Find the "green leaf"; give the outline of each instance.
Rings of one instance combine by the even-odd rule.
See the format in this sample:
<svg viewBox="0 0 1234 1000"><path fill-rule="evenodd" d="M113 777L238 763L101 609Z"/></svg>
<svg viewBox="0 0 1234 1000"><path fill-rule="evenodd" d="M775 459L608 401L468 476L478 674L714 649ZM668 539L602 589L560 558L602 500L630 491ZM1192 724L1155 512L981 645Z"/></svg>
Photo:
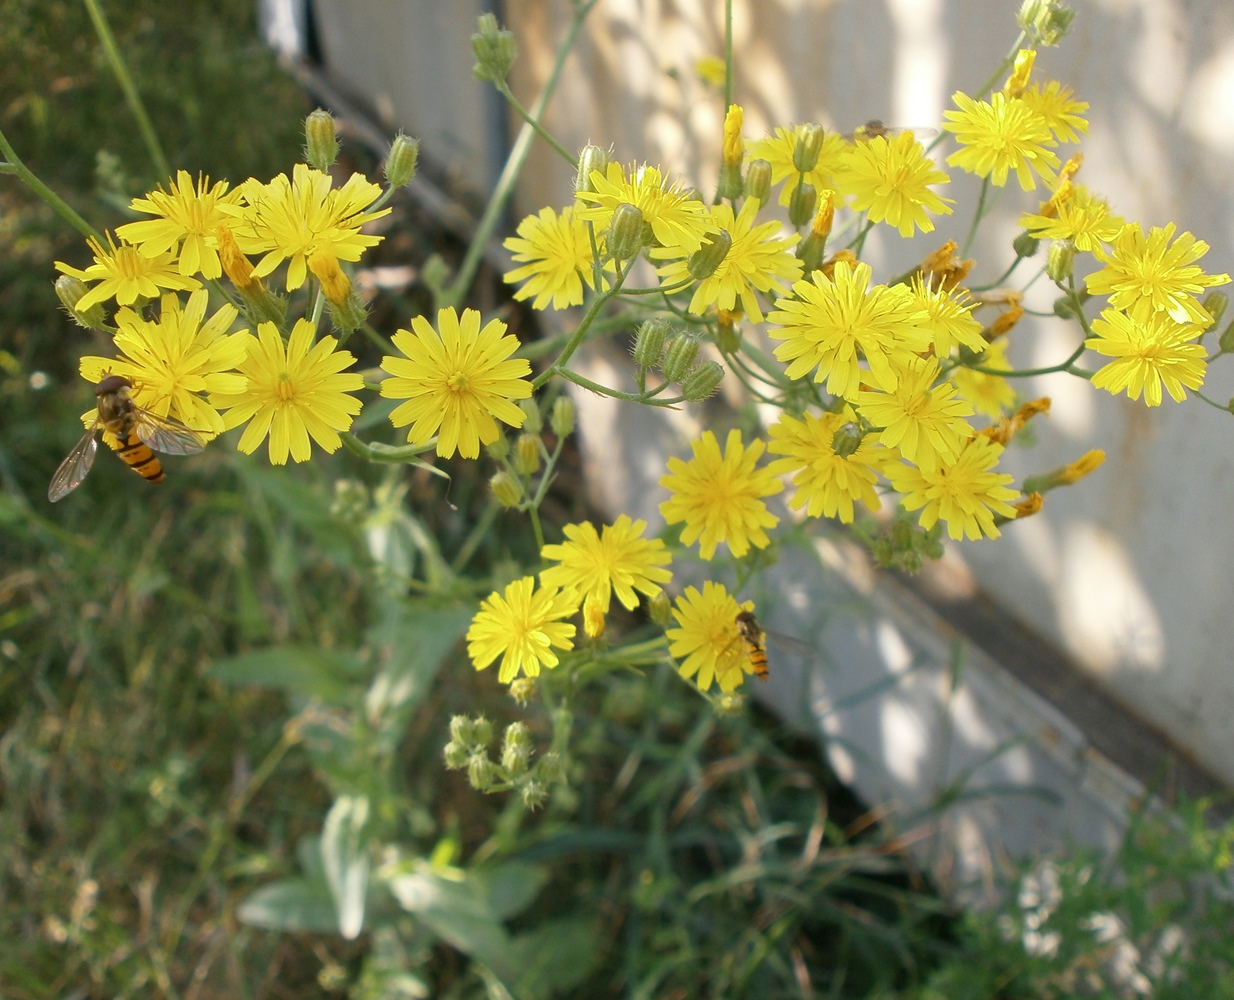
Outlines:
<svg viewBox="0 0 1234 1000"><path fill-rule="evenodd" d="M328 886L323 882L300 878L292 878L269 884L255 891L237 909L238 919L247 925L275 931L293 932L334 933L338 927L336 908Z"/></svg>
<svg viewBox="0 0 1234 1000"><path fill-rule="evenodd" d="M567 917L546 922L532 930L517 936L511 944L516 969L514 995L527 999L565 993L578 986L592 971L598 959L602 940L599 926L596 922L576 917Z"/></svg>
<svg viewBox="0 0 1234 1000"><path fill-rule="evenodd" d="M396 900L403 909L418 916L427 927L452 946L490 967L498 976L508 980L513 967L509 936L489 905L486 891L461 873L457 880L446 878L425 868L417 871L396 876L390 880L389 887Z"/></svg>
<svg viewBox="0 0 1234 1000"><path fill-rule="evenodd" d="M550 875L546 867L518 861L474 869L469 873L477 885L486 893L489 907L498 919L508 919L520 913L532 903Z"/></svg>
<svg viewBox="0 0 1234 1000"><path fill-rule="evenodd" d="M354 940L363 928L370 869L365 833L370 813L368 797L343 795L336 799L324 823L321 841L321 854L324 871L337 911L337 929L346 940Z"/></svg>
<svg viewBox="0 0 1234 1000"><path fill-rule="evenodd" d="M209 668L208 675L225 683L261 685L320 699L331 704L344 702L352 681L363 674L363 668L353 653L291 646L284 646L238 655L215 661Z"/></svg>

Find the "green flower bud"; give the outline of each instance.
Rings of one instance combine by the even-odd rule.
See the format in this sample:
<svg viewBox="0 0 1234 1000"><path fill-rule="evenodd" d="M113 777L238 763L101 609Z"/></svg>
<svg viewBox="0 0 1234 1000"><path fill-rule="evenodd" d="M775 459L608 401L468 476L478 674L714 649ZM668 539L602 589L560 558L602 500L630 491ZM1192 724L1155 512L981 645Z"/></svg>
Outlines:
<svg viewBox="0 0 1234 1000"><path fill-rule="evenodd" d="M540 467L541 456L540 449L540 438L536 435L524 433L519 436L514 446L513 463L515 469L520 475L527 476L533 475Z"/></svg>
<svg viewBox="0 0 1234 1000"><path fill-rule="evenodd" d="M70 275L62 275L56 279L54 287L57 295L74 321L80 326L85 328L102 329L107 318L101 303L96 303L84 312L77 311L76 305L89 289L83 281Z"/></svg>
<svg viewBox="0 0 1234 1000"><path fill-rule="evenodd" d="M510 509L516 508L521 504L524 495L521 483L507 471L503 469L494 474L489 481L489 487L494 497L503 508Z"/></svg>
<svg viewBox="0 0 1234 1000"><path fill-rule="evenodd" d="M574 431L576 424L576 411L573 402L568 396L563 395L557 397L554 402L550 417L550 428L559 439L567 437Z"/></svg>
<svg viewBox="0 0 1234 1000"><path fill-rule="evenodd" d="M849 421L842 425L833 435L832 446L834 453L839 457L847 459L860 447L864 435L859 424Z"/></svg>
<svg viewBox="0 0 1234 1000"><path fill-rule="evenodd" d="M472 722L472 743L482 746L486 746L492 741L492 723L483 716L477 716Z"/></svg>
<svg viewBox="0 0 1234 1000"><path fill-rule="evenodd" d="M536 771L539 779L550 786L565 781L565 769L559 754L555 752L550 752L542 755L537 765Z"/></svg>
<svg viewBox="0 0 1234 1000"><path fill-rule="evenodd" d="M367 310L354 286L349 284L348 293L339 303L327 298L327 305L333 328L344 334L349 334L360 327L365 321L367 317Z"/></svg>
<svg viewBox="0 0 1234 1000"><path fill-rule="evenodd" d="M812 231L797 245L795 256L803 262L803 269L805 274L821 268L825 249L826 240Z"/></svg>
<svg viewBox="0 0 1234 1000"><path fill-rule="evenodd" d="M519 746L525 749L530 749L532 745L531 736L525 724L521 722L513 722L505 730L503 741L505 746Z"/></svg>
<svg viewBox="0 0 1234 1000"><path fill-rule="evenodd" d="M409 183L416 173L419 147L419 140L399 132L395 137L383 166L385 176L391 188L398 189Z"/></svg>
<svg viewBox="0 0 1234 1000"><path fill-rule="evenodd" d="M592 172L599 170L602 174L606 171L609 161L608 152L599 147L589 144L580 152L578 169L575 185L575 192L594 192L595 188L591 180Z"/></svg>
<svg viewBox="0 0 1234 1000"><path fill-rule="evenodd" d="M721 311L718 318L717 328L714 341L718 349L725 355L735 354L740 348L742 343L742 336L735 324L733 314Z"/></svg>
<svg viewBox="0 0 1234 1000"><path fill-rule="evenodd" d="M1201 303L1202 308L1210 315L1211 320L1205 328L1205 332L1216 328L1225 314L1229 300L1225 293L1217 292L1210 292Z"/></svg>
<svg viewBox="0 0 1234 1000"><path fill-rule="evenodd" d="M709 397L715 393L723 379L725 374L724 368L717 362L713 360L708 360L690 371L681 382L681 393L688 402L699 402Z"/></svg>
<svg viewBox="0 0 1234 1000"><path fill-rule="evenodd" d="M1040 240L1027 231L1022 231L1013 241L1013 249L1018 258L1030 258L1034 256L1039 248Z"/></svg>
<svg viewBox="0 0 1234 1000"><path fill-rule="evenodd" d="M529 748L519 745L507 743L503 748L501 760L501 765L507 772L510 779L515 779L525 774L529 768L531 753Z"/></svg>
<svg viewBox="0 0 1234 1000"><path fill-rule="evenodd" d="M307 164L315 169L325 172L335 163L340 146L336 134L335 122L331 114L321 109L317 109L306 117L304 127L306 140L305 151L305 159Z"/></svg>
<svg viewBox="0 0 1234 1000"><path fill-rule="evenodd" d="M475 752L469 757L467 765L469 784L478 791L485 791L493 784L495 777L495 768L486 751L480 750Z"/></svg>
<svg viewBox="0 0 1234 1000"><path fill-rule="evenodd" d="M1051 242L1047 255L1046 272L1049 278L1059 284L1064 283L1070 278L1074 271L1075 244L1070 240L1056 239Z"/></svg>
<svg viewBox="0 0 1234 1000"><path fill-rule="evenodd" d="M450 770L459 770L467 765L469 758L469 750L465 745L452 741L444 745L443 756L446 768Z"/></svg>
<svg viewBox="0 0 1234 1000"><path fill-rule="evenodd" d="M539 782L533 779L522 784L519 790L521 801L526 809L533 810L540 808L547 798L547 789Z"/></svg>
<svg viewBox="0 0 1234 1000"><path fill-rule="evenodd" d="M477 61L473 69L473 74L478 80L497 83L504 81L517 55L517 48L513 35L507 30L500 30L495 15L487 13L479 16L477 20L477 32L471 36L471 47Z"/></svg>
<svg viewBox="0 0 1234 1000"><path fill-rule="evenodd" d="M1031 39L1044 46L1056 46L1066 34L1075 15L1073 10L1054 0L1024 0L1018 15L1018 20Z"/></svg>
<svg viewBox="0 0 1234 1000"><path fill-rule="evenodd" d="M520 401L518 405L525 415L525 420L521 428L524 433L539 435L543 429L543 421L538 404L532 398L527 398Z"/></svg>
<svg viewBox="0 0 1234 1000"><path fill-rule="evenodd" d="M796 170L803 174L812 170L816 167L825 136L824 128L816 124L811 123L803 126L799 132L793 154L793 165Z"/></svg>
<svg viewBox="0 0 1234 1000"><path fill-rule="evenodd" d="M722 230L709 234L700 249L689 257L687 267L690 277L700 281L714 274L727 255L732 245L732 237L727 231Z"/></svg>
<svg viewBox="0 0 1234 1000"><path fill-rule="evenodd" d="M661 590L650 600L648 609L650 617L654 623L661 627L666 627L672 620L672 602L667 592Z"/></svg>
<svg viewBox="0 0 1234 1000"><path fill-rule="evenodd" d="M667 322L661 318L646 320L639 326L635 339L632 353L636 365L643 369L654 367L660 360L670 328Z"/></svg>
<svg viewBox="0 0 1234 1000"><path fill-rule="evenodd" d="M757 199L761 205L766 205L770 195L771 188L772 168L770 162L764 159L755 159L750 161L747 167L744 192L747 197Z"/></svg>
<svg viewBox="0 0 1234 1000"><path fill-rule="evenodd" d="M471 717L464 715L455 715L450 719L449 728L452 742L458 743L468 747L477 742L474 722Z"/></svg>
<svg viewBox="0 0 1234 1000"><path fill-rule="evenodd" d="M789 218L792 225L798 228L807 225L813 220L817 203L817 191L812 185L803 182L796 187L791 197L789 207Z"/></svg>
<svg viewBox="0 0 1234 1000"><path fill-rule="evenodd" d="M607 245L610 256L617 261L625 261L637 256L644 246L644 221L642 211L634 204L624 203L617 206L614 211L607 239Z"/></svg>
<svg viewBox="0 0 1234 1000"><path fill-rule="evenodd" d="M689 334L675 337L670 343L660 367L664 377L669 383L679 382L684 378L693 366L700 347L698 340Z"/></svg>
<svg viewBox="0 0 1234 1000"><path fill-rule="evenodd" d="M719 181L717 187L717 196L722 199L729 200L734 200L742 195L744 188L740 161L734 163L726 161L722 163Z"/></svg>

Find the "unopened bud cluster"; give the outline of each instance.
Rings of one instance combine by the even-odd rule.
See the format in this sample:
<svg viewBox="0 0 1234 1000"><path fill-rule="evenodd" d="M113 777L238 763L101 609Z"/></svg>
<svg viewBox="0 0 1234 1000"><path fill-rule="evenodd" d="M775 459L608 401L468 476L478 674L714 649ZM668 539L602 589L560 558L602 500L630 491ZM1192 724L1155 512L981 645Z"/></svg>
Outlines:
<svg viewBox="0 0 1234 1000"><path fill-rule="evenodd" d="M682 397L691 402L699 402L715 393L725 374L724 368L714 360L697 361L702 342L695 335L674 333L662 318L645 321L638 329L632 351L640 384L644 384L646 371L658 367L666 383L680 385Z"/></svg>
<svg viewBox="0 0 1234 1000"><path fill-rule="evenodd" d="M494 732L491 723L482 717L460 716L452 717L450 724L450 740L444 748L443 755L447 769L466 771L469 784L478 791L516 791L525 807L531 809L539 807L547 798L550 787L565 781L565 773L560 759L556 753L543 754L533 764L534 746L530 732L523 722L515 722L506 727L501 739L500 761L494 760L489 754Z"/></svg>
<svg viewBox="0 0 1234 1000"><path fill-rule="evenodd" d="M483 82L503 83L517 55L517 46L511 32L499 28L496 16L485 13L477 18L477 32L471 36L471 46L477 61L473 68L473 75Z"/></svg>

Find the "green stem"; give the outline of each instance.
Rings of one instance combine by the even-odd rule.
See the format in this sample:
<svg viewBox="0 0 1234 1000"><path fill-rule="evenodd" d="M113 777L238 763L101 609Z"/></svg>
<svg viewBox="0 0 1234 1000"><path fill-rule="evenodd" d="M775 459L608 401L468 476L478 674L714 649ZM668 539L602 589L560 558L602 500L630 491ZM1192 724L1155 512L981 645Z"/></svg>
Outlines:
<svg viewBox="0 0 1234 1000"><path fill-rule="evenodd" d="M526 124L565 160L572 166L577 167L577 158L572 154L541 126L538 120L527 111L517 99L504 80L496 83L497 89Z"/></svg>
<svg viewBox="0 0 1234 1000"><path fill-rule="evenodd" d="M543 386L555 372L559 372L582 343L592 323L609 300L619 291L626 276L626 272L619 272L616 280L611 287L594 297L586 313L553 364L532 381L533 392Z"/></svg>
<svg viewBox="0 0 1234 1000"><path fill-rule="evenodd" d="M170 178L170 168L147 112L117 45L98 0L83 0L112 70L119 82L128 104L136 120L156 172L162 178Z"/></svg>
<svg viewBox="0 0 1234 1000"><path fill-rule="evenodd" d="M471 241L464 259L454 280L441 296L439 306L444 307L457 307L463 300L483 257L485 247L500 223L502 213L511 195L537 131L526 121L519 133ZM566 36L558 50L556 60L543 90L529 114L537 121L542 117L547 104L555 90L566 59L573 47L584 20L597 0L591 1L576 8Z"/></svg>
<svg viewBox="0 0 1234 1000"><path fill-rule="evenodd" d="M988 176L983 179L978 201L970 228L960 253L961 258L966 257L975 238L980 221L989 210L986 206L987 196L990 189L990 182Z"/></svg>
<svg viewBox="0 0 1234 1000"><path fill-rule="evenodd" d="M490 496L489 500L473 528L456 554L450 565L450 569L456 576L460 574L475 554L483 540L489 536L489 532L502 508L495 498Z"/></svg>
<svg viewBox="0 0 1234 1000"><path fill-rule="evenodd" d="M665 384L653 390L637 393L626 393L594 382L570 370L555 365L547 371L550 375L555 374L581 387L598 394L625 401L665 407L677 405L685 401L685 397L677 396L662 400L654 398L666 388Z"/></svg>
<svg viewBox="0 0 1234 1000"><path fill-rule="evenodd" d="M724 105L725 115L732 102L734 69L733 60L733 17L732 0L725 0L724 11L725 24L724 29L725 68Z"/></svg>
<svg viewBox="0 0 1234 1000"><path fill-rule="evenodd" d="M371 462L389 464L404 464L411 463L430 470L445 478L449 478L447 474L428 463L420 461L418 456L434 449L436 445L436 437L422 444L401 446L393 446L378 442L366 443L350 432L341 432L340 437L345 447L354 454Z"/></svg>
<svg viewBox="0 0 1234 1000"><path fill-rule="evenodd" d="M6 162L0 165L0 172L14 174L71 226L88 239L92 239L101 245L103 241L102 235L87 222L71 207L24 165L0 129L0 150L3 154Z"/></svg>

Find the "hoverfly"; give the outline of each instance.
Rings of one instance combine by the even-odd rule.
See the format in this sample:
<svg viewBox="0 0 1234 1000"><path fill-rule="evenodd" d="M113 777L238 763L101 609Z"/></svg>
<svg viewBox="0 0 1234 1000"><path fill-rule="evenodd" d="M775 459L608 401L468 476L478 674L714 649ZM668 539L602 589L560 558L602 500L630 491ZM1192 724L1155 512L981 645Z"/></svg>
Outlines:
<svg viewBox="0 0 1234 1000"><path fill-rule="evenodd" d="M739 640L745 647L745 651L756 676L762 681L767 681L769 674L767 647L768 643L793 656L809 661L818 659L817 650L808 643L795 637L777 632L764 630L752 611L742 609L734 618Z"/></svg>
<svg viewBox="0 0 1234 1000"><path fill-rule="evenodd" d="M88 429L61 464L52 478L48 491L48 501L57 502L76 489L87 476L93 464L98 446L97 434L101 430L110 431L120 442L112 447L126 464L149 482L157 484L164 480L164 471L154 451L176 455L196 454L204 448L205 442L199 434L173 418L159 416L138 406L128 394L134 383L125 376L107 375L96 385L97 415L94 425Z"/></svg>
<svg viewBox="0 0 1234 1000"><path fill-rule="evenodd" d="M913 127L889 126L877 119L872 119L842 137L851 142L866 141L881 137L888 139L903 132L912 132L916 136L922 138L930 138L937 135L937 129L925 127Z"/></svg>

